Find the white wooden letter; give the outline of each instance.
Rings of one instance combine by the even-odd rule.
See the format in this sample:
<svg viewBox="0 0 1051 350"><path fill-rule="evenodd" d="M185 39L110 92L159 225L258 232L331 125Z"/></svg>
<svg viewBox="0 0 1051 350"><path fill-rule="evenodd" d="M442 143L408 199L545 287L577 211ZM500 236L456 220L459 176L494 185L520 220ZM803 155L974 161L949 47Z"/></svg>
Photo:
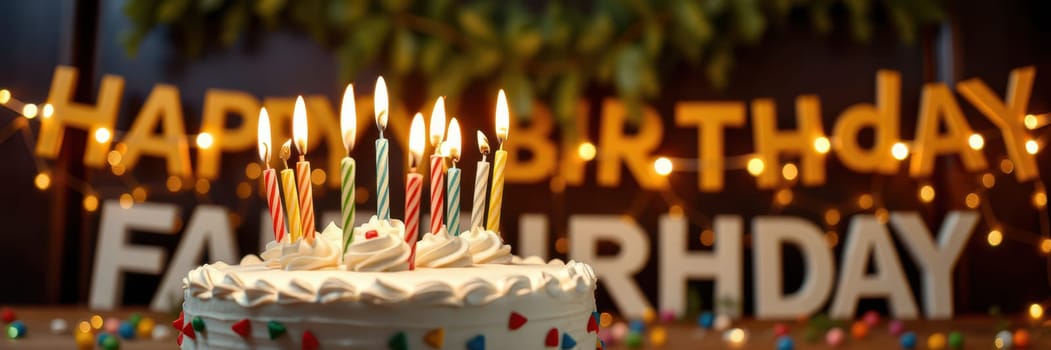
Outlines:
<svg viewBox="0 0 1051 350"><path fill-rule="evenodd" d="M821 229L810 222L798 217L758 217L753 220L753 248L755 292L755 312L758 319L796 318L802 315L809 315L824 306L831 291L833 275L833 257L824 240ZM799 248L805 261L806 271L803 284L798 291L789 295L783 294L782 249L783 244L791 244Z"/></svg>
<svg viewBox="0 0 1051 350"><path fill-rule="evenodd" d="M714 229L716 237L714 251L709 253L703 252L691 253L687 248L687 222L683 216L675 217L664 215L660 217L659 303L662 310L670 310L681 316L685 311L687 280L710 279L715 281L715 300L726 299L736 300L735 307L728 309L720 303L716 304L717 312L732 316L739 316L742 299L742 248L741 241L743 224L740 216L715 216Z"/></svg>
<svg viewBox="0 0 1051 350"><path fill-rule="evenodd" d="M641 317L650 305L634 279L634 275L642 269L648 260L649 242L643 231L637 224L618 215L573 215L569 221L570 259L590 264L615 303L621 314L629 318ZM600 240L616 243L621 248L617 256L597 256L596 243Z"/></svg>
<svg viewBox="0 0 1051 350"><path fill-rule="evenodd" d="M841 270L837 292L830 309L830 314L833 318L850 319L855 317L857 303L860 298L886 298L891 312L898 319L916 319L918 312L912 292L901 266L900 261L886 228L874 215L854 215L849 228L842 257ZM867 266L871 256L876 273L870 275L866 274Z"/></svg>
<svg viewBox="0 0 1051 350"><path fill-rule="evenodd" d="M953 315L953 295L952 291L953 271L958 258L972 233L979 217L975 211L952 211L946 217L939 232L936 245L922 218L915 212L895 212L891 214L890 221L898 238L902 240L918 267L922 270L924 302L924 306L927 318L934 319L950 319Z"/></svg>
<svg viewBox="0 0 1051 350"><path fill-rule="evenodd" d="M123 272L132 272L157 275L163 270L166 255L163 248L133 245L128 244L128 237L131 230L145 231L162 234L173 234L177 212L176 205L141 203L127 209L121 208L117 201L104 201L100 221L99 236L96 251L89 303L90 308L98 310L110 310L117 306L119 297L123 294Z"/></svg>

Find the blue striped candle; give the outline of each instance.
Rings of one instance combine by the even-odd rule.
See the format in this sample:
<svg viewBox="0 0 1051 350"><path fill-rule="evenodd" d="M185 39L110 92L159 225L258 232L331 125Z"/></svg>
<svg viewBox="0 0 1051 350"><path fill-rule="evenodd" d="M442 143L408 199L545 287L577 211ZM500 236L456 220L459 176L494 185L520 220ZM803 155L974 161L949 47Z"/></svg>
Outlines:
<svg viewBox="0 0 1051 350"><path fill-rule="evenodd" d="M447 230L450 234L459 235L461 231L459 222L460 214L460 201L461 183L460 179L461 169L453 167L447 170L447 197L446 210Z"/></svg>
<svg viewBox="0 0 1051 350"><path fill-rule="evenodd" d="M377 201L377 215L379 219L386 220L390 219L389 181L388 140L384 138L376 140L376 161L377 189L376 193Z"/></svg>

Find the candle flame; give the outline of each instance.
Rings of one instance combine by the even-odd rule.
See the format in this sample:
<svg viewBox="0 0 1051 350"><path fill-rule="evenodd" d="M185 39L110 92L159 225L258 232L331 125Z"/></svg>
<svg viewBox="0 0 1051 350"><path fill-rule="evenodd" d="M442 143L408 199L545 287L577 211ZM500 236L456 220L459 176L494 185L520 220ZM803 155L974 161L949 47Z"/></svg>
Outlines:
<svg viewBox="0 0 1051 350"><path fill-rule="evenodd" d="M460 126L456 118L451 118L447 132L446 143L448 147L448 151L447 155L451 157L454 163L459 161L461 156L461 149L462 143Z"/></svg>
<svg viewBox="0 0 1051 350"><path fill-rule="evenodd" d="M355 145L356 130L357 126L356 115L356 107L354 97L353 85L349 83L343 96L341 107L340 123L342 135L342 141L348 156Z"/></svg>
<svg viewBox="0 0 1051 350"><path fill-rule="evenodd" d="M287 168L287 161L291 156L291 140L286 140L286 142L282 144L279 156L285 163L285 167Z"/></svg>
<svg viewBox="0 0 1051 350"><path fill-rule="evenodd" d="M490 152L490 147L487 138L484 133L477 129L477 134L478 146L480 153L487 156Z"/></svg>
<svg viewBox="0 0 1051 350"><path fill-rule="evenodd" d="M295 146L301 155L305 155L307 152L307 117L305 103L302 96L297 96L293 113L293 123L292 130Z"/></svg>
<svg viewBox="0 0 1051 350"><path fill-rule="evenodd" d="M380 131L380 136L382 139L382 134L387 126L389 115L389 107L387 87L382 75L377 80L374 96L374 107L376 123Z"/></svg>
<svg viewBox="0 0 1051 350"><path fill-rule="evenodd" d="M421 162L425 144L425 128L422 113L416 113L413 118L410 126L409 145L410 154L409 161L410 168L415 169Z"/></svg>
<svg viewBox="0 0 1051 350"><path fill-rule="evenodd" d="M507 141L509 129L509 109L504 89L499 91L496 109L496 119L495 123L496 129L496 133L501 144L501 149L503 143Z"/></svg>
<svg viewBox="0 0 1051 350"><path fill-rule="evenodd" d="M258 141L258 148L260 159L268 168L269 164L271 152L271 129L269 117L265 107L260 110L259 116L257 137Z"/></svg>
<svg viewBox="0 0 1051 350"><path fill-rule="evenodd" d="M446 113L445 108L444 97L438 97L431 115L430 122L430 144L436 148L442 140L442 137L445 132Z"/></svg>

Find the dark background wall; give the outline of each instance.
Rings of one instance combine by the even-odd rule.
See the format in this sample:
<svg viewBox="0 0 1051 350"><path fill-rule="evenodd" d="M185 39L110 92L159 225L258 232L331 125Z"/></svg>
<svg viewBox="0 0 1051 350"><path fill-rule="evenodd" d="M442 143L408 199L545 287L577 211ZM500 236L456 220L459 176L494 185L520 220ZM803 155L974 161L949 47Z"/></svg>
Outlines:
<svg viewBox="0 0 1051 350"><path fill-rule="evenodd" d="M1039 72L1028 110L1038 113L1050 111L1051 96L1051 28L1038 17L1049 6L1037 1L1010 1L993 4L977 1L955 1L949 6L951 18L941 29L928 29L915 45L902 45L886 21L878 22L872 43L858 44L841 31L824 36L816 34L796 15L785 30L768 34L757 46L740 49L727 90L712 90L702 72L688 67L664 67L672 76L653 105L664 119L665 137L657 153L685 158L696 157L695 130L673 126L673 102L685 100L748 100L765 96L776 99L781 128L794 127L794 98L801 94L819 94L826 133L844 107L861 102L873 102L876 69L892 69L902 72L902 139L913 139L920 88L927 81L955 81L978 76L1003 95L1009 69L1034 64ZM102 74L117 74L127 79L117 130L126 130L154 84L165 83L179 87L189 134L198 131L204 92L210 88L243 90L260 97L323 94L338 102L342 90L334 55L314 44L305 34L286 29L252 31L231 48L209 48L201 58L187 58L169 39L164 30L152 32L142 44L138 58L127 56L118 41L119 33L130 25L122 13L123 0L0 2L0 85L28 102L44 100L55 64L73 64L82 71L81 101L92 101ZM99 214L82 212L79 192L63 187L60 177L50 191L38 191L31 186L36 173L32 151L35 123L27 143L17 136L0 143L1 166L0 219L7 223L0 233L9 253L0 254L0 266L18 266L7 271L23 287L0 290L0 303L76 303L85 301ZM985 243L986 222L980 223L956 270L956 303L958 312L983 312L995 304L1012 311L1049 295L1046 260L1035 247L1009 240L994 250ZM586 185L567 188L563 194L550 193L548 183L511 185L507 189L506 225L510 242L517 242L517 213L545 213L550 216L551 252L557 238L565 235L567 214L621 214L633 207L638 221L656 241L657 216L669 209L663 193L642 191L628 175L618 188L600 188L595 181L595 163L588 164ZM919 210L932 228L940 224L946 210L962 208L962 196L978 186L975 174L965 174L951 158L942 159L931 181L939 191L936 204L927 207L916 200L917 182L902 175L880 178L852 173L832 157L828 161L829 184L814 188L798 188L798 194L830 204L846 202L880 182L888 210ZM255 160L254 152L223 155L222 175L208 195L162 191L166 176L161 162L147 158L128 176L153 188L149 201L181 204L185 221L195 205L209 202L226 206L243 219L237 229L242 253L254 253L262 200L237 198L232 190L244 179L244 165ZM802 216L820 224L824 205L772 209L771 191L757 190L753 179L742 170L728 172L726 191L714 194L697 194L695 173L674 174L671 187L690 209L708 216L729 213L750 217L777 213ZM1019 184L1008 176L1000 176L990 199L998 219L1031 232L1039 232L1038 214L1027 201L1033 184ZM103 170L86 170L78 166L84 136L73 131L61 158L48 163L101 189L116 188L103 198L119 196L122 180ZM480 90L464 94L460 113L469 129L489 126L493 102ZM125 303L147 304L160 277L130 275ZM726 132L728 155L753 152L750 125ZM651 301L656 301L657 263L654 258L637 278ZM596 141L600 100L613 92L598 86L591 91L590 138ZM995 129L962 99L958 98L975 130ZM751 255L745 249L745 310L751 310ZM134 242L174 247L178 237L137 236ZM334 191L318 190L318 209L338 209ZM998 138L987 138L987 156L994 165L1004 153ZM376 71L364 71L358 78L358 91L371 91ZM903 260L915 293L920 293L916 268L907 258ZM361 164L358 183L373 183L371 164ZM15 113L0 109L0 125L17 119ZM691 237L703 230L700 220L692 220ZM709 283L697 283L705 297L710 301ZM600 303L611 306L607 292L599 290ZM799 265L800 258L790 252L787 266ZM798 283L799 275L788 271L789 284ZM473 152L466 152L465 165L475 161ZM369 128L363 139L375 139L375 130ZM356 152L372 154L367 142ZM690 240L692 249L704 249L696 239ZM845 232L847 215L835 230ZM415 101L408 106L412 111L424 107ZM1051 167L1041 166L1046 180ZM1037 161L1046 165L1047 151ZM396 149L391 159L403 159ZM880 307L879 301L861 306Z"/></svg>

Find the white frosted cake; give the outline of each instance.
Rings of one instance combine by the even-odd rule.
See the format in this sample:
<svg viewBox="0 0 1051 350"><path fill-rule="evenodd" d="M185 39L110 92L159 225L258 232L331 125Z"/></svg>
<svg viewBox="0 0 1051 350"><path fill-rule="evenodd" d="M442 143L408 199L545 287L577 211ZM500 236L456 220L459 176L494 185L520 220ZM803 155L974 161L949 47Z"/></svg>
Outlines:
<svg viewBox="0 0 1051 350"><path fill-rule="evenodd" d="M405 242L403 225L397 221L373 220L355 229L354 238L343 254L340 229L331 224L312 242L272 242L261 256L248 255L237 266L218 262L193 269L184 280L185 298L182 315L173 325L181 330L178 340L182 349L592 349L597 346L598 323L594 297L596 278L589 264L516 258L495 232L475 229L455 237L444 232L425 234L416 247L415 270L409 271L410 245Z"/></svg>

